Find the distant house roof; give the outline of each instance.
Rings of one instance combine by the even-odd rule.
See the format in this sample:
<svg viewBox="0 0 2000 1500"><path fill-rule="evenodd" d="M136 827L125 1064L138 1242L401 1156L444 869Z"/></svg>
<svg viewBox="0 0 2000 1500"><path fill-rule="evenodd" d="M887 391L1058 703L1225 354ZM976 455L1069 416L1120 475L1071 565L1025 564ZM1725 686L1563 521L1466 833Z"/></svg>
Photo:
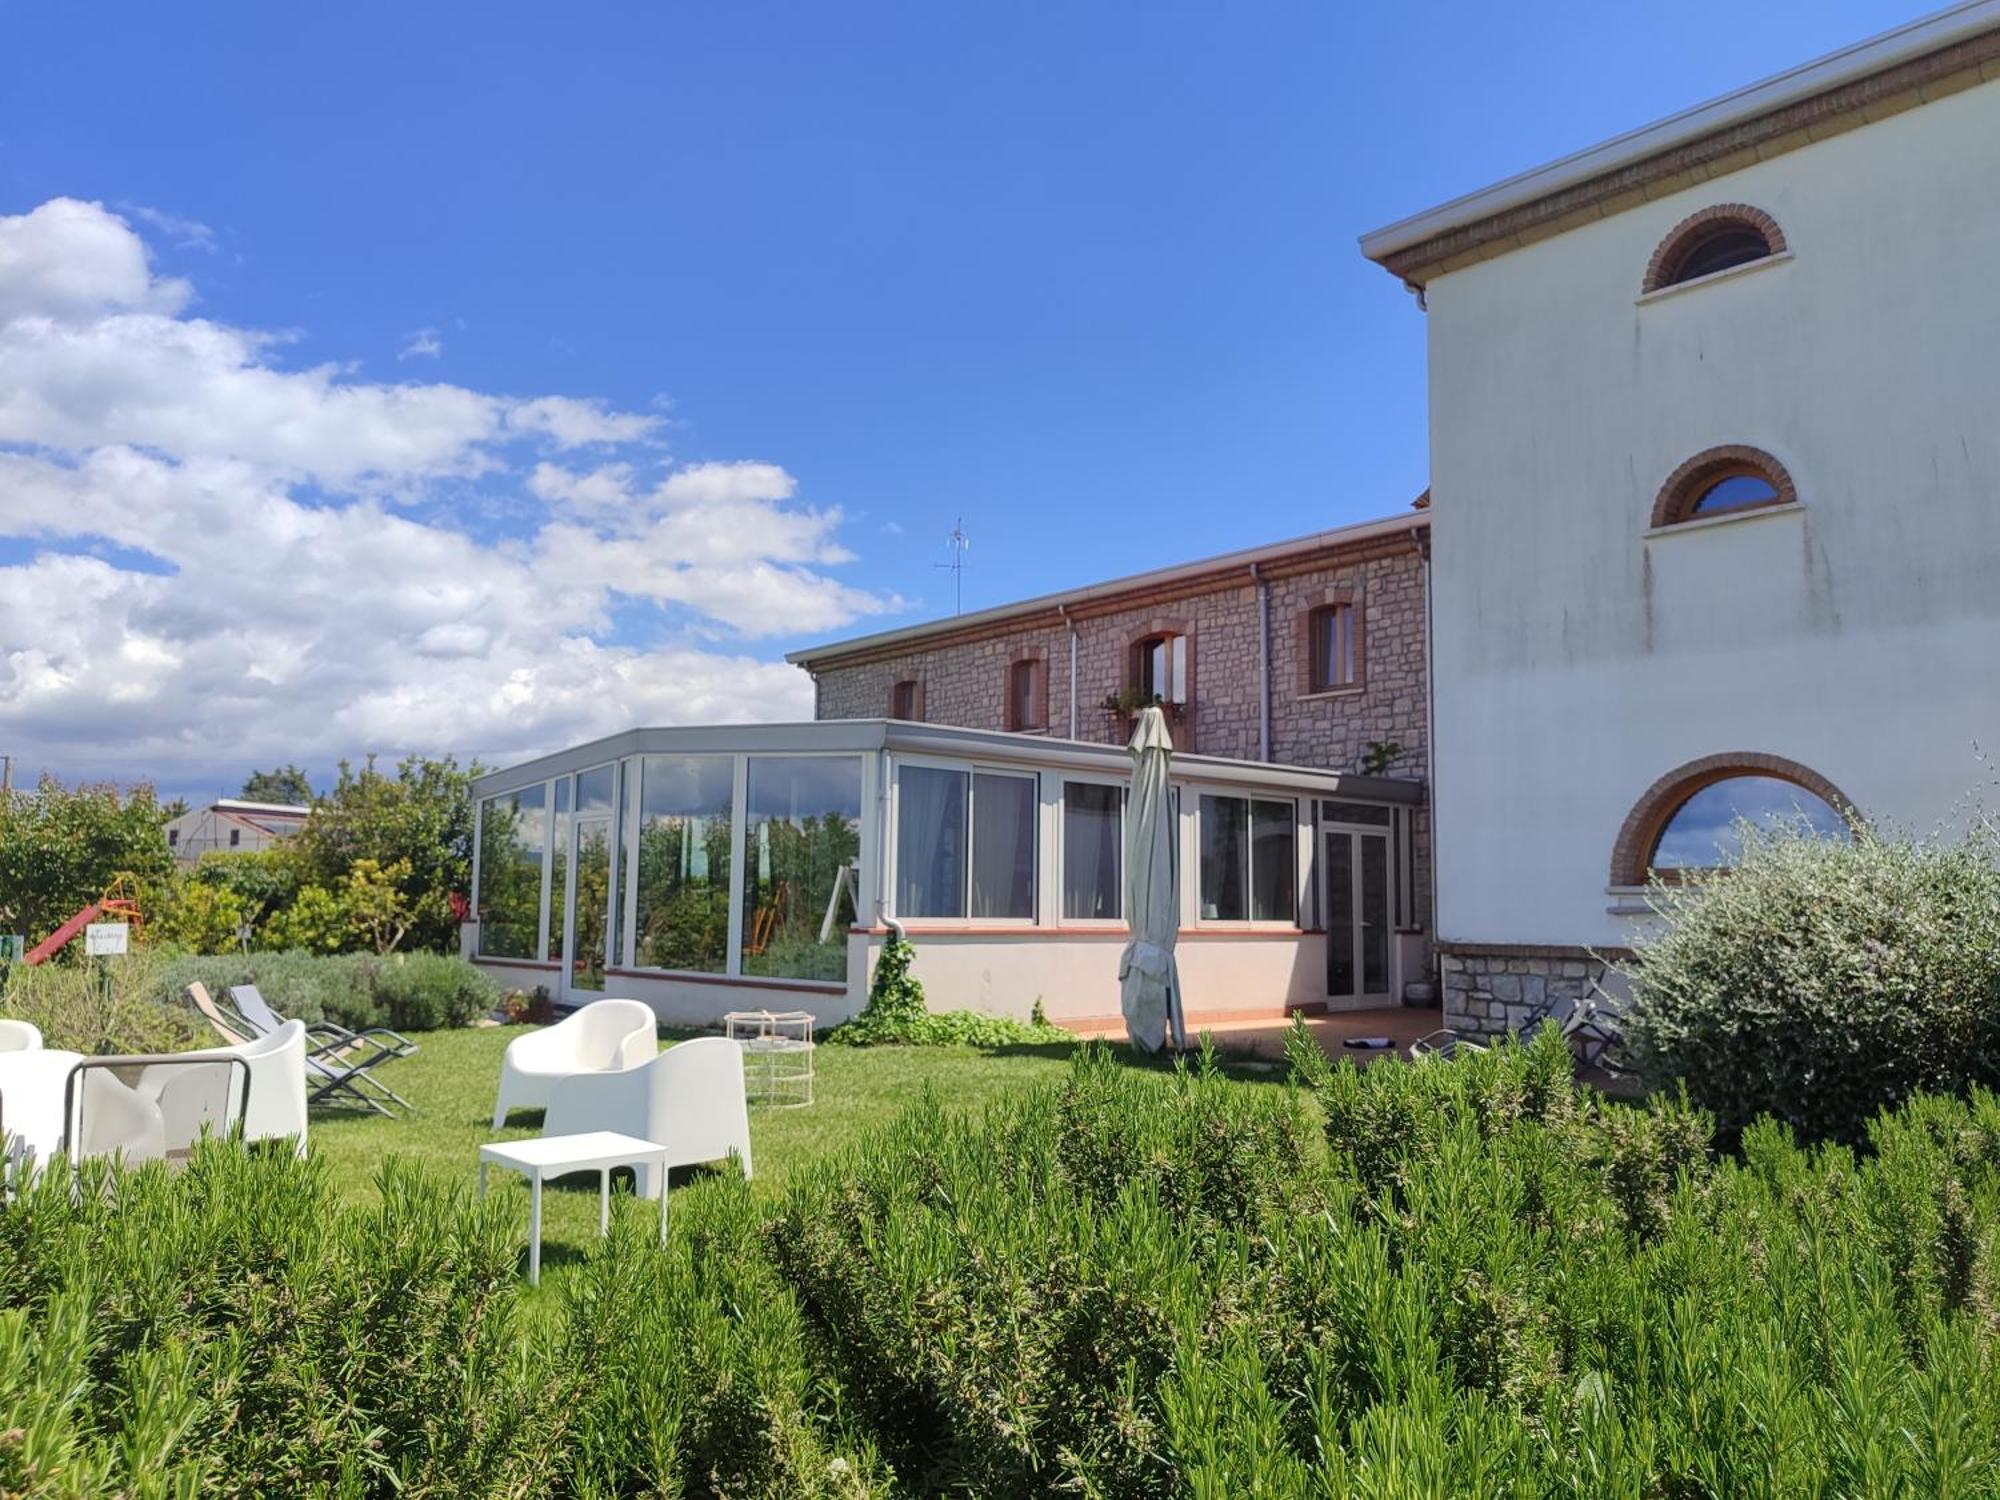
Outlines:
<svg viewBox="0 0 2000 1500"><path fill-rule="evenodd" d="M207 809L220 819L263 833L281 837L296 833L311 816L311 808L297 805L265 803L238 799L219 799Z"/></svg>
<svg viewBox="0 0 2000 1500"><path fill-rule="evenodd" d="M1295 538L892 630L794 651L785 660L809 670L884 654L914 646L933 647L947 640L974 639L1023 627L1042 617L1053 623L1128 608L1141 599L1188 596L1214 588L1225 576L1257 568L1273 576L1307 569L1348 554L1398 547L1412 532L1429 528L1427 509L1326 530Z"/></svg>
<svg viewBox="0 0 2000 1500"><path fill-rule="evenodd" d="M1362 253L1413 285L1669 192L1983 81L2000 58L2000 0L1966 0L1934 14L1362 236Z"/></svg>

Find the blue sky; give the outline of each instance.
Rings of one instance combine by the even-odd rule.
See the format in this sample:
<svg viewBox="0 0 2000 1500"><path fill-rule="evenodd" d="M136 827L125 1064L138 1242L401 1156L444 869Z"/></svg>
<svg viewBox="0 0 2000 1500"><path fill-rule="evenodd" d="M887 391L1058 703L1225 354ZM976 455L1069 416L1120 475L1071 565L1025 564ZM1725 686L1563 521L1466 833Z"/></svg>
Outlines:
<svg viewBox="0 0 2000 1500"><path fill-rule="evenodd" d="M548 683L579 640L627 672L772 659L788 647L950 609L943 537L960 514L971 537L967 607L1395 511L1426 484L1423 320L1409 296L1354 248L1363 231L1913 17L1920 7L1831 0L1690 4L1373 7L1316 5L138 6L0 5L0 215L25 216L54 198L99 205L145 245L154 283L92 304L242 330L254 366L387 393L411 382L509 398L570 397L653 425L600 435L465 437L449 458L356 478L322 456L250 454L295 506L373 506L500 550L527 545L554 500L522 491L537 464L569 476L761 463L788 477L747 489L746 527L817 516L812 537L761 561L816 580L811 608L780 589L767 628L679 583L625 593L609 544L547 586L597 591L593 608L503 652L504 621L461 632L450 672L483 679L484 698L426 705L401 730L392 682L352 683L372 706L294 691L225 750L170 701L65 702L60 688L108 648L78 621L59 662L30 619L0 617L17 670L0 681L0 741L62 774L146 774L201 790L282 749L322 771L338 753L449 748L493 757L683 710L752 717L757 699L655 693L622 714L568 707L507 718L496 683ZM170 659L200 626L192 565L141 526L59 521L45 504L30 523L0 521L0 568L83 554L166 581L143 599ZM0 427L0 448L59 452L63 467L124 444L167 458L166 488L258 439L209 437L183 452L168 428L66 425L45 414ZM329 612L310 648L362 624ZM598 656L573 676L617 696ZM451 621L412 620L435 645ZM38 687L17 664L38 648Z"/></svg>

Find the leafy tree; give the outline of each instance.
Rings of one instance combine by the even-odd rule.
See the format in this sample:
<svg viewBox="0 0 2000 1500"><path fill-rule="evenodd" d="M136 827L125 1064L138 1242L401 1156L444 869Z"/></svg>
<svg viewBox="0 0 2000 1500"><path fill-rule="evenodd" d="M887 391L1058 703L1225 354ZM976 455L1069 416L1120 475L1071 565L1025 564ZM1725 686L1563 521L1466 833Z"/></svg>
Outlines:
<svg viewBox="0 0 2000 1500"><path fill-rule="evenodd" d="M185 797L178 797L159 805L158 817L163 824L185 815L191 810L190 805Z"/></svg>
<svg viewBox="0 0 2000 1500"><path fill-rule="evenodd" d="M339 895L318 884L308 884L301 887L291 904L274 914L266 923L259 935L261 946L281 950L295 949L324 954L341 952L348 946L353 927L349 911Z"/></svg>
<svg viewBox="0 0 2000 1500"><path fill-rule="evenodd" d="M405 858L385 867L374 859L358 859L347 876L342 894L352 932L372 944L379 955L394 951L412 924L410 905L400 886L410 874L410 861Z"/></svg>
<svg viewBox="0 0 2000 1500"><path fill-rule="evenodd" d="M281 845L262 850L240 851L212 851L202 856L186 878L229 892L250 921L256 924L291 902L301 884L300 873L290 851Z"/></svg>
<svg viewBox="0 0 2000 1500"><path fill-rule="evenodd" d="M239 795L245 800L302 806L311 804L314 794L306 773L296 765L289 764L270 771L253 771L246 780Z"/></svg>
<svg viewBox="0 0 2000 1500"><path fill-rule="evenodd" d="M236 892L224 885L188 877L175 883L157 918L148 923L148 937L200 954L215 954L236 951L247 908Z"/></svg>
<svg viewBox="0 0 2000 1500"><path fill-rule="evenodd" d="M411 757L401 761L393 777L378 770L372 757L358 770L342 761L335 787L315 804L315 814L287 846L304 882L319 886L326 895L343 889L358 862L372 859L382 870L401 869L394 883L408 909L407 945L413 947L455 952L457 924L451 909L451 895L469 886L474 812L469 783L479 767L461 768L453 757Z"/></svg>
<svg viewBox="0 0 2000 1500"><path fill-rule="evenodd" d="M151 786L141 784L122 794L111 784L79 784L74 790L45 775L34 792L0 798L0 930L26 933L32 942L44 937L83 906L98 899L117 875L129 872L144 890L157 890L167 883L174 865L161 830L160 810Z"/></svg>

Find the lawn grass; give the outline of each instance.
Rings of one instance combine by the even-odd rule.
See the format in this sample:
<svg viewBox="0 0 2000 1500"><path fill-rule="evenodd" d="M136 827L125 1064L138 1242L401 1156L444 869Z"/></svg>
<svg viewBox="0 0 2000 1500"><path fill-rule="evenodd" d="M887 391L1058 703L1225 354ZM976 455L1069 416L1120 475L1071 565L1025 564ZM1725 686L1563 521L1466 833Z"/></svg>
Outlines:
<svg viewBox="0 0 2000 1500"><path fill-rule="evenodd" d="M1072 1050L1061 1046L1005 1049L822 1046L816 1054L818 1078L812 1106L790 1109L751 1107L751 1127L756 1189L775 1196L791 1170L851 1143L869 1128L888 1122L931 1088L954 1110L977 1110L1004 1093L1059 1078ZM450 1179L469 1184L477 1179L477 1147L497 1139L519 1139L540 1133L540 1112L515 1111L501 1133L491 1130L491 1113L506 1044L531 1027L488 1027L423 1033L418 1055L383 1067L382 1077L421 1111L414 1119L392 1119L344 1111L314 1110L308 1135L313 1151L327 1163L343 1197L359 1206L377 1203L376 1177L390 1155L422 1160ZM545 1194L543 1252L545 1279L558 1278L596 1236L597 1178L584 1173ZM525 1243L528 1195L523 1177L495 1170L489 1193L517 1205ZM697 1190L710 1168L675 1173L673 1191ZM614 1210L638 1212L629 1198Z"/></svg>

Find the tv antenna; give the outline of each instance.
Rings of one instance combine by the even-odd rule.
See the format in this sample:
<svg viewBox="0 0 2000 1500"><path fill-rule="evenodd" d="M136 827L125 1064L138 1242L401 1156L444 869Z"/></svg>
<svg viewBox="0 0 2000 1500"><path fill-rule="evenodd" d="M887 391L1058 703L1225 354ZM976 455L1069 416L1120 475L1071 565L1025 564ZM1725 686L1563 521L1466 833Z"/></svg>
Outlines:
<svg viewBox="0 0 2000 1500"><path fill-rule="evenodd" d="M952 551L951 560L937 563L933 567L951 570L954 575L954 614L962 614L962 577L965 552L969 549L970 540L962 531L962 516L955 519L954 527L946 541Z"/></svg>

